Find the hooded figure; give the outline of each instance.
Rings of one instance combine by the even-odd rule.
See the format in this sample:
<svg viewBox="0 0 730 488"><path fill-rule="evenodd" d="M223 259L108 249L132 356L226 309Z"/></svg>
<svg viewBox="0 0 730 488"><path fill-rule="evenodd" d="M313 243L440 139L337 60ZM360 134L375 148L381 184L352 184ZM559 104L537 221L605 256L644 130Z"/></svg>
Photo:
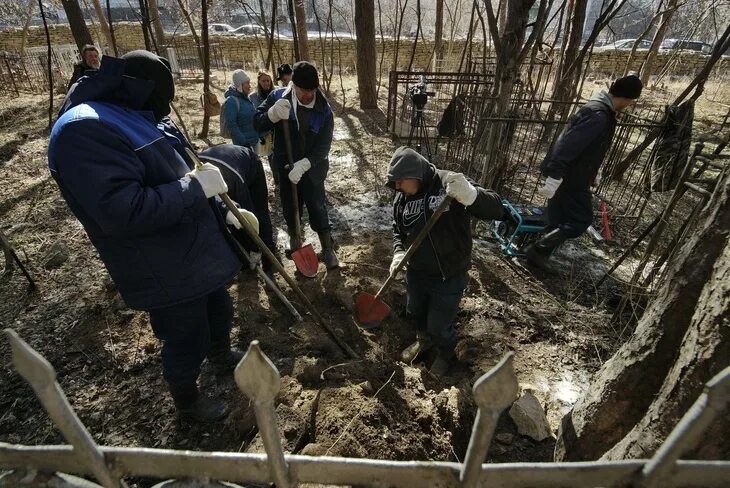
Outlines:
<svg viewBox="0 0 730 488"><path fill-rule="evenodd" d="M578 237L586 231L593 219L592 199L590 187L596 183L600 166L611 145L616 125L616 113L632 105L641 94L642 84L636 75L631 74L615 81L611 86L608 93L604 91L593 96L568 122L565 128L541 164L540 169L546 180L539 193L548 199L548 226L544 236L528 248L526 253L528 262L538 267L549 270L548 260L554 250L565 240Z"/></svg>
<svg viewBox="0 0 730 488"><path fill-rule="evenodd" d="M393 232L394 254L390 268L391 274L401 262L408 248L444 199L450 195L454 200L429 232L427 237L414 253L407 264L407 314L415 324L417 340L402 352L403 362L411 363L420 353L433 346L438 350L430 371L440 376L446 373L454 356L454 348L458 339L454 324L459 304L467 283L472 247L471 218L503 220L507 214L497 194L480 187L461 174L438 169L415 150L405 146L397 149L390 162L386 186L397 191L393 204Z"/></svg>
<svg viewBox="0 0 730 488"><path fill-rule="evenodd" d="M231 372L242 355L231 350L229 333L232 321L232 301L225 287L239 272L241 264L218 226L224 215L219 205L210 205L208 199L228 189L220 173L212 164L191 172L192 164L182 150L190 145L166 118L175 90L167 61L147 51L133 51L121 58L106 57L100 69L81 78L64 100L60 116L52 129L48 150L49 169L69 207L82 224L127 305L133 309L148 311L154 335L163 341L162 358L163 374L180 415L199 421L216 420L226 415L225 405L198 393L197 382L201 364L207 355L217 373Z"/></svg>

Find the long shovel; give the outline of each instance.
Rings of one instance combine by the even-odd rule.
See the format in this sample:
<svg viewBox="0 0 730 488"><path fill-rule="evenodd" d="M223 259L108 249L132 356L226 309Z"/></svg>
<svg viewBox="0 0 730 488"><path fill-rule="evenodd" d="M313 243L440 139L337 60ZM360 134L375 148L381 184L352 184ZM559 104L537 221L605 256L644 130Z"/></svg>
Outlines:
<svg viewBox="0 0 730 488"><path fill-rule="evenodd" d="M409 247L405 255L399 264L393 271L385 282L374 296L366 292L360 292L357 296L355 300L357 319L363 329L367 329L375 327L390 314L391 307L380 298L391 285L400 271L406 264L425 238L430 230L435 224L439 218L450 205L452 198L447 196L428 220Z"/></svg>
<svg viewBox="0 0 730 488"><path fill-rule="evenodd" d="M316 276L319 264L316 254L312 245L310 244L303 245L302 241L301 218L300 220L298 193L297 185L289 181L292 191L293 210L295 221L295 231L294 235L295 245L295 249L292 248L291 257L294 262L297 269L302 275L311 278ZM293 166L293 156L290 133L289 121L286 119L281 121L288 161L288 165L285 169L290 170Z"/></svg>
<svg viewBox="0 0 730 488"><path fill-rule="evenodd" d="M350 357L354 359L359 359L359 357L349 345L327 324L311 302L297 284L297 283L286 271L283 265L266 245L255 230L239 211L235 204L226 193L218 194L226 206L233 214L242 226L249 236L256 244L264 255L269 259L276 270L292 288L302 301L307 309L316 320L318 324L324 328L339 347ZM194 163L196 168L202 167L202 163L195 152L186 147L186 152Z"/></svg>

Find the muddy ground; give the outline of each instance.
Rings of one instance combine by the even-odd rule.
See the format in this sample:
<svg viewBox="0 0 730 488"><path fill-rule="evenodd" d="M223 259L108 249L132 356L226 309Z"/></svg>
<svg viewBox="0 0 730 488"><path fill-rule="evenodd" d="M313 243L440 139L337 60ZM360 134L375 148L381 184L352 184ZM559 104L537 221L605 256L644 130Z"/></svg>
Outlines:
<svg viewBox="0 0 730 488"><path fill-rule="evenodd" d="M399 352L416 337L404 317L405 287L399 282L386 297L395 312L380 328L363 332L352 319L352 296L360 290L375 291L386 277L392 252L389 226L391 194L381 186L389 157L398 143L387 137L383 112L354 110L354 87L346 91L347 109L336 103L336 131L327 190L342 269L327 272L322 265L316 279L299 278L302 288L323 316L363 358L352 362L311 319L299 325L251 272L245 271L230 288L236 307L233 341L243 349L255 338L280 371L283 380L277 406L283 443L288 452L401 460L463 460L475 412L470 391L473 382L509 351L515 351L515 367L520 382L531 387L544 406L553 430L587 384L590 375L615 350L617 333L609 324L611 299L608 293L596 293L592 285L619 251L612 249L597 250L587 239L571 243L561 252L562 274L535 276L518 263L505 259L484 228L479 229L467 291L458 318L458 365L443 379L428 374L429 355L410 366L398 361ZM2 229L37 280L40 289L32 294L19 271L0 281L0 322L16 331L51 362L70 401L98 444L241 452L262 452L247 399L230 379L216 378L206 366L200 380L202 387L229 404L235 412L225 421L204 426L177 421L162 378L158 343L150 331L147 314L126 308L83 230L62 199L46 167L47 97L30 95L0 100L0 221ZM25 382L12 368L7 342L0 340L0 441L21 444L56 444L65 443ZM487 462L551 461L554 438L540 442L518 435L513 421L503 414L496 434L512 434L491 445ZM180 83L177 103L191 135L201 129L197 98L199 84ZM273 218L281 245L286 241L278 200L269 174ZM154 480L136 479L132 484L148 487ZM294 299L281 276L277 283ZM320 249L310 229L306 239ZM200 149L207 142L193 138Z"/></svg>

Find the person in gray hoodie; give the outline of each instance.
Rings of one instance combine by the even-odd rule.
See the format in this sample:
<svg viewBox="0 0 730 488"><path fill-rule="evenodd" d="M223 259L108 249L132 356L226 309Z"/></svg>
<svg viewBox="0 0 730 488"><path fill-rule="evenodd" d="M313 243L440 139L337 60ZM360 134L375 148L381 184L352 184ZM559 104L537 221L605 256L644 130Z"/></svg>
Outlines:
<svg viewBox="0 0 730 488"><path fill-rule="evenodd" d="M467 283L472 247L471 218L504 220L508 217L498 194L480 187L462 174L438 169L419 153L405 145L396 150L390 162L386 186L397 191L393 205L393 232L394 254L390 269L391 273L402 261L408 248L424 225L447 195L455 199L429 232L428 236L407 262L407 315L415 323L417 340L402 352L402 360L410 364L421 352L436 346L437 356L430 369L436 375L446 374L453 359L457 336L454 324L459 304Z"/></svg>
<svg viewBox="0 0 730 488"><path fill-rule="evenodd" d="M612 142L616 124L616 113L628 108L639 98L643 86L641 80L634 74L614 80L608 92L603 91L591 98L568 122L565 128L540 166L541 174L547 178L539 193L548 199L548 226L545 234L525 251L528 263L549 271L548 261L552 253L561 243L570 238L578 238L592 224L593 214L590 186L595 185L599 169Z"/></svg>

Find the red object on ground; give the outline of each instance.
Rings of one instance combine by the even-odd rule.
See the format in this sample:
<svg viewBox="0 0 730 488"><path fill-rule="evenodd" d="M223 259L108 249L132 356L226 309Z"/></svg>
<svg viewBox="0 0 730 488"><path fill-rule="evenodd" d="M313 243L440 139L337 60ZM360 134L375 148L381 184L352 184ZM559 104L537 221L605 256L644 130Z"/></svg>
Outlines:
<svg viewBox="0 0 730 488"><path fill-rule="evenodd" d="M604 239L608 241L612 240L612 233L610 228L607 210L606 203L602 200L600 207L602 217L603 227L602 231Z"/></svg>

